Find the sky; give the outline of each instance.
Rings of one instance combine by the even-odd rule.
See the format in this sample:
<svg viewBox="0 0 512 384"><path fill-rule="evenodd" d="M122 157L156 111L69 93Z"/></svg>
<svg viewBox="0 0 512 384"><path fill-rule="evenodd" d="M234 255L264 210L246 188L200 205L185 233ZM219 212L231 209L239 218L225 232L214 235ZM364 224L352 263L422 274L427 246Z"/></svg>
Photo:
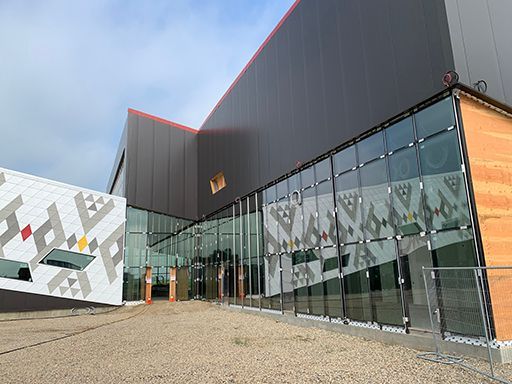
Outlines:
<svg viewBox="0 0 512 384"><path fill-rule="evenodd" d="M133 108L198 129L205 118L261 44L295 1L287 0L75 0L45 1L0 0L0 167L11 169L99 191L105 191L129 107Z"/></svg>

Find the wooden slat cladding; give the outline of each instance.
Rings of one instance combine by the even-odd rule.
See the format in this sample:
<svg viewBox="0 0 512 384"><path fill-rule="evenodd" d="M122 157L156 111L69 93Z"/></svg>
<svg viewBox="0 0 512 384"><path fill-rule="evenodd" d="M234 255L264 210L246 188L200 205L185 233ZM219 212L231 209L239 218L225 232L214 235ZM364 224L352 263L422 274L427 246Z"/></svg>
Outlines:
<svg viewBox="0 0 512 384"><path fill-rule="evenodd" d="M461 106L462 118L467 147L478 218L482 239L486 266L512 266L512 119L461 94ZM494 323L498 340L512 340L512 270L489 270L488 277Z"/></svg>

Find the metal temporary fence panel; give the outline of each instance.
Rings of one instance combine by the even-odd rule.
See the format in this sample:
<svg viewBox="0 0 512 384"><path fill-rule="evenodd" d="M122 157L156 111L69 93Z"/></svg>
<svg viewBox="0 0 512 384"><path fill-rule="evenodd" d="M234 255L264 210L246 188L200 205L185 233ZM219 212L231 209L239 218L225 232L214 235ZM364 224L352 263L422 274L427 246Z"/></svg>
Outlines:
<svg viewBox="0 0 512 384"><path fill-rule="evenodd" d="M512 289L512 267L451 267L429 268L423 267L423 274L433 338L435 343L435 352L420 354L421 358L446 364L458 364L501 382L510 382L500 376L501 366L493 360L494 351L501 347L511 344L511 339L505 340L512 332L512 301L510 293ZM486 356L487 362L481 360L469 359L447 353L447 342L462 343L486 347Z"/></svg>

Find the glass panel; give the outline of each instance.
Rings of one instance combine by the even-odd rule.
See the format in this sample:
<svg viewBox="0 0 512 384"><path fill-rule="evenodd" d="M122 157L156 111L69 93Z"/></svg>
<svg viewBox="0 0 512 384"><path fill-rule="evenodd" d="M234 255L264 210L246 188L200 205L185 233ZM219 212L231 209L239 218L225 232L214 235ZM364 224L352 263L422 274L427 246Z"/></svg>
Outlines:
<svg viewBox="0 0 512 384"><path fill-rule="evenodd" d="M0 278L6 278L20 280L32 282L32 279L29 267L27 263L3 259L0 259Z"/></svg>
<svg viewBox="0 0 512 384"><path fill-rule="evenodd" d="M340 242L345 243L355 242L363 239L359 196L358 179L357 171L351 171L337 177L335 180L336 192L336 199L338 223Z"/></svg>
<svg viewBox="0 0 512 384"><path fill-rule="evenodd" d="M390 152L406 146L414 142L414 134L412 117L408 117L392 125L385 129L385 134L387 147L387 151Z"/></svg>
<svg viewBox="0 0 512 384"><path fill-rule="evenodd" d="M444 331L466 335L482 336L480 308L479 310L478 300L467 299L477 297L477 289L473 271L463 270L439 270L436 290L438 295L437 300L443 303L441 307L443 320L442 326ZM463 267L476 265L476 256L471 228L467 230L457 230L440 232L431 236L432 248L432 255L434 267Z"/></svg>
<svg viewBox="0 0 512 384"><path fill-rule="evenodd" d="M83 271L93 260L95 256L88 255L57 249L53 249L49 254L42 259L39 263L48 265Z"/></svg>
<svg viewBox="0 0 512 384"><path fill-rule="evenodd" d="M342 307L339 272L338 267L338 256L336 247L332 247L330 248L324 248L322 251L323 267L322 271L323 279L324 292L326 315L332 317L342 317Z"/></svg>
<svg viewBox="0 0 512 384"><path fill-rule="evenodd" d="M281 263L282 273L281 280L282 278L283 300L283 310L288 310L290 311L294 309L294 295L293 276L292 269L293 271L292 260L292 254L287 253L281 255Z"/></svg>
<svg viewBox="0 0 512 384"><path fill-rule="evenodd" d="M265 253L277 253L280 249L280 245L278 241L278 207L277 203L266 204L262 209L263 213L263 227L264 247Z"/></svg>
<svg viewBox="0 0 512 384"><path fill-rule="evenodd" d="M241 274L242 272L241 279L242 287L240 295L243 301L244 306L250 306L251 302L251 295L250 288L251 284L250 280L251 276L251 270L249 248L249 224L248 201L247 199L243 199L241 203L241 241L242 246L241 253L241 263L242 267Z"/></svg>
<svg viewBox="0 0 512 384"><path fill-rule="evenodd" d="M265 299L264 301L268 308L277 310L281 310L280 298L281 300L281 287L280 276L279 255L268 255L264 257L265 265L264 264L265 285ZM263 307L263 301L262 304Z"/></svg>
<svg viewBox="0 0 512 384"><path fill-rule="evenodd" d="M363 243L344 246L340 248L340 252L342 263L344 289L345 293L346 317L355 320L368 321L372 321L372 315L370 303L369 289L366 266L365 259L366 257Z"/></svg>
<svg viewBox="0 0 512 384"><path fill-rule="evenodd" d="M303 251L297 251L292 254L293 272L293 285L294 289L295 311L298 313L302 313L307 314L309 311L309 302L308 287L306 271L306 253Z"/></svg>
<svg viewBox="0 0 512 384"><path fill-rule="evenodd" d="M303 189L304 188L313 185L315 182L314 168L312 166L310 167L305 169L300 172L301 185Z"/></svg>
<svg viewBox="0 0 512 384"><path fill-rule="evenodd" d="M378 241L367 243L367 257L369 274L369 278L373 312L375 321L385 324L402 325L402 311L400 291L400 287L398 281L399 276L398 271L398 265L396 257L395 240Z"/></svg>
<svg viewBox="0 0 512 384"><path fill-rule="evenodd" d="M394 153L388 157L392 191L394 219L397 234L405 235L418 233L426 229L423 204L423 200L420 187L420 183L416 149L414 146Z"/></svg>
<svg viewBox="0 0 512 384"><path fill-rule="evenodd" d="M375 133L361 141L357 143L358 156L358 160L359 164L365 163L373 159L377 158L385 153L384 147L383 132L379 131L380 132Z"/></svg>
<svg viewBox="0 0 512 384"><path fill-rule="evenodd" d="M432 267L432 262L431 255L428 249L426 236L422 237L416 235L414 236L407 236L398 241L398 247L402 272L402 277L404 281L403 287L406 311L409 321L410 327L423 330L431 330L431 326L422 267Z"/></svg>
<svg viewBox="0 0 512 384"><path fill-rule="evenodd" d="M291 196L288 202L289 204L289 212L288 216L289 222L289 234L288 241L290 241L290 245L289 250L294 251L298 250L303 247L302 242L304 234L304 227L302 198L303 198L302 192L298 192L293 196Z"/></svg>
<svg viewBox="0 0 512 384"><path fill-rule="evenodd" d="M339 174L349 170L353 168L357 165L355 145L346 148L335 154L333 158L334 164L334 173Z"/></svg>
<svg viewBox="0 0 512 384"><path fill-rule="evenodd" d="M140 300L144 298L145 284L145 268L133 267L135 268L124 268L123 281L123 299L129 301L135 301Z"/></svg>
<svg viewBox="0 0 512 384"><path fill-rule="evenodd" d="M298 190L301 188L300 181L300 174L298 173L291 176L287 179L288 183L288 192L290 193L294 191Z"/></svg>
<svg viewBox="0 0 512 384"><path fill-rule="evenodd" d="M243 282L242 252L241 247L241 229L242 221L240 208L242 204L238 203L234 205L235 212L234 223L234 243L233 247L234 251L234 262L233 260L234 268L234 272L235 296L232 302L241 306L244 293Z"/></svg>
<svg viewBox="0 0 512 384"><path fill-rule="evenodd" d="M449 97L431 106L424 109L416 114L415 117L417 133L418 138L423 138L455 125L454 113L453 109L452 98Z"/></svg>
<svg viewBox="0 0 512 384"><path fill-rule="evenodd" d="M332 245L336 244L336 233L334 213L332 184L331 180L323 182L315 187L317 195L318 225L319 242L320 246Z"/></svg>
<svg viewBox="0 0 512 384"><path fill-rule="evenodd" d="M318 221L317 200L316 195L316 187L310 187L302 192L302 200L303 222L304 227L303 231L302 244L301 248L313 248L319 246L321 237L318 230L319 226Z"/></svg>
<svg viewBox="0 0 512 384"><path fill-rule="evenodd" d="M291 234L290 205L290 201L288 198L280 199L277 203L269 205L271 214L269 218L271 220L273 219L277 221L277 239L278 243L277 252L286 252L291 250L293 245L290 238Z"/></svg>
<svg viewBox="0 0 512 384"><path fill-rule="evenodd" d="M306 268L309 293L309 298L310 302L309 307L309 313L316 315L325 315L322 275L322 259L320 250L313 250L311 249L306 251L306 262L307 270Z"/></svg>
<svg viewBox="0 0 512 384"><path fill-rule="evenodd" d="M146 262L146 256L147 234L127 233L125 240L126 241L125 248L125 267L145 266Z"/></svg>
<svg viewBox="0 0 512 384"><path fill-rule="evenodd" d="M316 182L319 182L331 177L331 169L330 158L327 158L319 162L314 165L315 169L315 176Z"/></svg>
<svg viewBox="0 0 512 384"><path fill-rule="evenodd" d="M280 199L284 197L288 194L288 183L286 179L277 184L276 189L277 187L277 199Z"/></svg>
<svg viewBox="0 0 512 384"><path fill-rule="evenodd" d="M461 169L461 162L456 131L453 130L433 137L419 144L420 166L423 177L427 214L427 222L430 229L444 229L457 227L470 224L468 206L463 176Z"/></svg>
<svg viewBox="0 0 512 384"><path fill-rule="evenodd" d="M147 232L148 222L148 212L130 207L127 207L127 215L126 232Z"/></svg>
<svg viewBox="0 0 512 384"><path fill-rule="evenodd" d="M363 210L364 217L363 222L366 239L377 239L392 236L394 232L391 216L387 178L386 163L384 158L367 164L360 169Z"/></svg>

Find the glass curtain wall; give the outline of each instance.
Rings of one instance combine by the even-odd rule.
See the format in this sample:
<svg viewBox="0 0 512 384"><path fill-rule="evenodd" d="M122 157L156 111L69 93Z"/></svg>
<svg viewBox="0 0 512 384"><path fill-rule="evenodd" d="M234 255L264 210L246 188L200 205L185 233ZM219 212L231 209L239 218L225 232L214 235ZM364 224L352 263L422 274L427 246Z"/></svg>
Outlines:
<svg viewBox="0 0 512 384"><path fill-rule="evenodd" d="M191 294L190 290L191 284L188 270L194 261L194 250L193 221L182 219L130 207L127 207L126 240L125 250L123 296L124 300L131 301L143 300L145 296L145 271L147 266L152 266L152 298L168 298L169 292L169 281L170 267L178 267L178 281L182 283L178 289L183 294L177 298L188 299Z"/></svg>
<svg viewBox="0 0 512 384"><path fill-rule="evenodd" d="M422 273L422 266L473 266L476 260L453 102L451 96L411 114L299 171L257 193L244 198L198 224L170 222L157 225L150 213L129 208L127 230L127 252L125 273L131 275L125 296L139 297L142 269L148 262L189 269L195 259L197 287L194 296L244 306L328 318L339 318L370 323L428 329L429 323ZM463 313L474 310L456 301L447 310ZM454 323L444 325L446 331L465 333ZM174 232L169 238L161 232ZM196 261L195 248L200 249ZM162 273L162 282L169 278Z"/></svg>

